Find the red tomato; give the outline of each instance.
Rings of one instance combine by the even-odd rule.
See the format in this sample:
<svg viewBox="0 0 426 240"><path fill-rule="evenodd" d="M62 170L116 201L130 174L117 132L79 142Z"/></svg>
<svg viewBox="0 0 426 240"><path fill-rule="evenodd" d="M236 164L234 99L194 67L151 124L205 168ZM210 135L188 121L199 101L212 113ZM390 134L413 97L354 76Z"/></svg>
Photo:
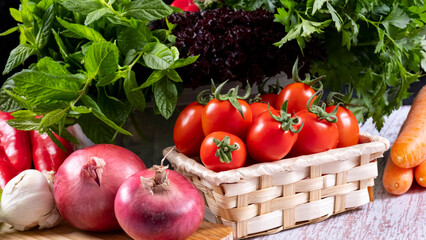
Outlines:
<svg viewBox="0 0 426 240"><path fill-rule="evenodd" d="M291 131L282 129L282 123L273 119L269 112L264 112L254 120L247 134L247 148L250 156L257 161L262 162L268 162L280 160L287 155L297 140L298 134ZM277 116L280 116L280 110L273 110L272 113ZM297 130L301 122L295 126Z"/></svg>
<svg viewBox="0 0 426 240"><path fill-rule="evenodd" d="M336 115L338 119L337 125L339 132L339 142L337 147L346 147L354 145L358 143L359 137L359 126L356 118L354 114L348 109L339 105ZM332 112L336 106L335 104L324 109L329 113Z"/></svg>
<svg viewBox="0 0 426 240"><path fill-rule="evenodd" d="M325 151L336 148L339 138L339 132L336 123L332 123L324 119L320 119L316 114L312 113L307 110L303 110L295 114L301 119L299 120L304 121L304 125L302 129L298 134L298 138L292 149L290 153L291 156L296 156L317 153Z"/></svg>
<svg viewBox="0 0 426 240"><path fill-rule="evenodd" d="M253 102L255 103L251 103L250 106L252 113L252 120L254 121L256 117L260 115L265 112L268 112L268 105L267 103L257 102ZM271 111L275 110L273 106L269 105L269 107Z"/></svg>
<svg viewBox="0 0 426 240"><path fill-rule="evenodd" d="M279 94L276 101L274 105L276 109L280 109L283 103L288 99L288 109L287 107L288 113L293 115L299 111L307 109L307 103L310 97L314 95L316 91L309 86L303 83L293 83L284 87ZM317 97L315 96L312 101Z"/></svg>
<svg viewBox="0 0 426 240"><path fill-rule="evenodd" d="M214 132L208 135L204 140L201 146L200 152L200 156L201 160L206 167L211 170L217 172L229 170L238 168L244 166L247 156L247 152L246 147L243 141L238 137L232 134L224 132L218 131L220 132ZM219 149L222 153L217 154ZM215 155L223 156L225 157L219 157Z"/></svg>
<svg viewBox="0 0 426 240"><path fill-rule="evenodd" d="M203 132L202 123L202 115L204 111L205 106L200 104L195 101L184 108L182 112L179 115L175 123L173 132L173 136L174 142L178 151L184 154L189 157L194 157L199 155L201 144L205 137Z"/></svg>
<svg viewBox="0 0 426 240"><path fill-rule="evenodd" d="M212 99L206 106L202 118L202 125L203 131L206 136L212 132L221 131L227 132L236 135L242 139L245 139L246 133L252 121L252 113L249 105L245 100L238 99L238 101L241 106L244 117L244 119L238 110L228 101L220 101L216 99Z"/></svg>
<svg viewBox="0 0 426 240"><path fill-rule="evenodd" d="M272 93L268 93L266 94L262 94L260 97L263 102L268 103L272 106L274 106L277 100L278 96L278 94Z"/></svg>

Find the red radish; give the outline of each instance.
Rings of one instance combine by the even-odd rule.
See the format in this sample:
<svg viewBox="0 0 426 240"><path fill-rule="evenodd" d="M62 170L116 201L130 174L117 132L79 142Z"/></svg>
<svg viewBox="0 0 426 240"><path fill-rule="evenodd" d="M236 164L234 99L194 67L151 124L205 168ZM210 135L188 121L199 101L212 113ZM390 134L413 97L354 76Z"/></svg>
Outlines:
<svg viewBox="0 0 426 240"><path fill-rule="evenodd" d="M122 228L129 236L135 239L149 239L154 240L158 239L167 240L165 239L176 240L185 239L194 233L202 223L204 215L204 203L201 195L191 182L179 173L166 169L167 167L154 165L151 169L142 171L135 174L130 177L122 184L117 193L114 206L116 217Z"/></svg>
<svg viewBox="0 0 426 240"><path fill-rule="evenodd" d="M55 200L58 209L63 218L75 227L82 230L102 232L116 230L120 228L114 213L114 200L118 189L123 182L130 176L139 171L146 169L145 165L138 156L129 150L115 145L105 144L99 144L73 152L64 162L59 168L54 180L54 192Z"/></svg>
<svg viewBox="0 0 426 240"><path fill-rule="evenodd" d="M30 137L32 148L32 153L33 161L35 169L43 172L46 171L57 171L59 167L68 156L72 153L73 149L72 145L68 141L54 133L55 137L60 141L67 151L66 152L59 148L51 139L47 134L41 134L36 131L30 131Z"/></svg>

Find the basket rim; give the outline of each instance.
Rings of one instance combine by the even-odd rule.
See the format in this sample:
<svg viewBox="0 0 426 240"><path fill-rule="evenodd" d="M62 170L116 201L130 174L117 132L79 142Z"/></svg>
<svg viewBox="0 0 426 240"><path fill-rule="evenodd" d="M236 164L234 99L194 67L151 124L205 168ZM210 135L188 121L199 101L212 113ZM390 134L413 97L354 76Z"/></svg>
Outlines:
<svg viewBox="0 0 426 240"><path fill-rule="evenodd" d="M349 147L332 149L324 152L285 159L273 162L262 163L258 163L249 166L236 169L219 172L215 172L206 168L205 166L191 158L179 152L172 146L163 149L163 156L167 155L167 160L172 163L174 167L197 176L206 181L213 186L217 186L224 183L236 183L248 178L259 177L265 175L275 175L276 173L289 172L293 171L298 168L308 167L338 161L345 161L364 154L368 154L379 153L383 154L390 146L390 142L386 138L365 132L360 132L360 143Z"/></svg>

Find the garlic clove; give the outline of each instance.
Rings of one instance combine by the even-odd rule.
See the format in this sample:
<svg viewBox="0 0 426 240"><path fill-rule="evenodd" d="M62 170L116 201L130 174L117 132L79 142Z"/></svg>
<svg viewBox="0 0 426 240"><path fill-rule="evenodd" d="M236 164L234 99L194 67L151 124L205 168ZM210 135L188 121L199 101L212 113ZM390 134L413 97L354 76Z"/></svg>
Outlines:
<svg viewBox="0 0 426 240"><path fill-rule="evenodd" d="M61 219L59 213L56 209L54 197L49 187L48 181L42 173L32 169L23 171L14 178L5 186L0 205L3 219L17 230L27 230L39 226L42 228L46 228L55 226L59 224Z"/></svg>

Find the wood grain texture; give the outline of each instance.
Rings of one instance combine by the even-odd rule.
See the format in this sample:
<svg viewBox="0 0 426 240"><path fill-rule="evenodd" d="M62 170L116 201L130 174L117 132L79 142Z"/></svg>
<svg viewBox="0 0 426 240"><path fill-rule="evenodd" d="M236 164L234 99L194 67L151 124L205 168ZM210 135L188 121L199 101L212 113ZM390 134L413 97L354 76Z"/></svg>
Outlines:
<svg viewBox="0 0 426 240"><path fill-rule="evenodd" d="M21 232L10 228L10 225L6 224L0 224L0 239L3 240L84 240L129 240L131 239L127 234L122 231L103 233L97 233L81 231L76 229L68 224L64 222L57 227L50 229L46 229L42 230L36 229ZM213 223L203 222L197 231L186 240L232 240L233 237L231 228L221 225Z"/></svg>

